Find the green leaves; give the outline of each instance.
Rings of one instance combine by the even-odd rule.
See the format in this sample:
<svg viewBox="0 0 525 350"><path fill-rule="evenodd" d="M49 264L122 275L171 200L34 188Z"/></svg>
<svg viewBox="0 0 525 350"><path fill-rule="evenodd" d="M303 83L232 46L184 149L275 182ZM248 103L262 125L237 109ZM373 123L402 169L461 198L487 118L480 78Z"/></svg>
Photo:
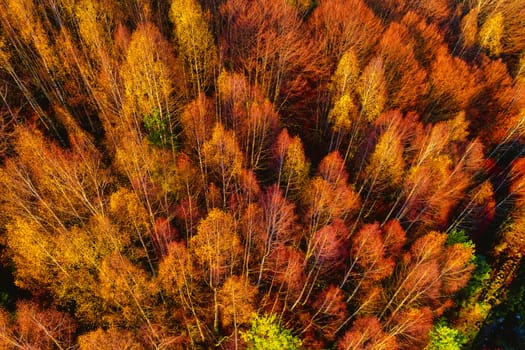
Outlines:
<svg viewBox="0 0 525 350"><path fill-rule="evenodd" d="M465 337L459 330L449 327L447 323L443 320L435 324L430 333L430 340L429 344L425 350L460 350L465 342Z"/></svg>
<svg viewBox="0 0 525 350"><path fill-rule="evenodd" d="M275 315L263 316L255 315L251 322L251 328L246 332L241 332L241 338L247 343L247 349L254 350L275 350L273 349L287 350L300 349L302 344L300 340L297 337L293 336L289 330L282 327L277 323Z"/></svg>

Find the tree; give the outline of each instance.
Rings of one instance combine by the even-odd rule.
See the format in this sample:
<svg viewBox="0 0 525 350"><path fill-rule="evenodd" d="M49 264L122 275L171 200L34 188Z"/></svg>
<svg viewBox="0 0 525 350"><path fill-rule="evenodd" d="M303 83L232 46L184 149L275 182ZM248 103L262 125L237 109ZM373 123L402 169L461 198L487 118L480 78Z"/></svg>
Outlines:
<svg viewBox="0 0 525 350"><path fill-rule="evenodd" d="M107 256L102 262L99 275L100 281L100 296L103 300L106 311L104 317L104 321L111 325L135 326L145 324L151 326L153 302L157 292L157 286L150 281L145 271L134 265L126 258L119 254L113 254Z"/></svg>
<svg viewBox="0 0 525 350"><path fill-rule="evenodd" d="M185 141L187 152L196 154L198 163L202 173L204 174L204 166L203 162L204 158L202 154L202 148L207 139L211 136L215 123L214 106L212 100L203 93L201 93L191 102L185 106L180 118L181 124L185 138Z"/></svg>
<svg viewBox="0 0 525 350"><path fill-rule="evenodd" d="M425 349L432 350L450 349L451 350L460 350L464 344L465 339L461 332L454 328L452 328L446 324L447 323L442 321L434 325L430 333L430 339L429 343Z"/></svg>
<svg viewBox="0 0 525 350"><path fill-rule="evenodd" d="M386 99L386 90L384 72L384 64L383 59L377 56L370 60L368 64L364 69L359 81L357 88L362 113L367 121L371 122L375 120L383 110Z"/></svg>
<svg viewBox="0 0 525 350"><path fill-rule="evenodd" d="M339 268L346 257L349 243L347 239L349 235L348 230L341 219L335 219L333 223L323 227L314 233L309 241L308 246L310 251L307 256L311 255L313 261L322 272L323 275L329 271L332 271Z"/></svg>
<svg viewBox="0 0 525 350"><path fill-rule="evenodd" d="M228 272L232 270L234 265L237 261L237 256L240 252L240 243L236 233L236 225L232 215L218 209L212 209L205 218L200 221L197 228L197 234L190 239L190 250L195 256L196 262L206 269L208 276L208 282L212 288L216 287Z"/></svg>
<svg viewBox="0 0 525 350"><path fill-rule="evenodd" d="M181 93L181 87L177 85L176 77L181 74L177 71L179 67L176 60L171 53L171 49L168 43L162 36L158 29L151 22L140 25L133 33L126 55L126 61L121 68L121 74L123 81L125 98L123 108L126 119L122 127L140 131L143 122L150 132L165 130L159 134L161 144L171 146L169 135L175 133L176 122L173 113L172 99Z"/></svg>
<svg viewBox="0 0 525 350"><path fill-rule="evenodd" d="M314 33L316 40L322 48L323 52L329 59L329 63L334 67L337 63L348 50L355 52L357 59L362 62L366 62L382 30L380 21L366 4L366 2L361 0L343 1L344 0L330 1L319 1L318 6L314 10L311 15L308 22ZM345 15L351 11L356 15L350 16Z"/></svg>
<svg viewBox="0 0 525 350"><path fill-rule="evenodd" d="M132 332L129 331L119 330L115 328L111 328L107 330L99 329L81 335L78 340L79 348L82 350L93 350L105 347L110 347L125 350L140 350L144 349Z"/></svg>
<svg viewBox="0 0 525 350"><path fill-rule="evenodd" d="M437 121L450 118L466 108L472 100L479 88L475 75L472 69L468 66L466 62L457 57L451 56L446 46L442 45L435 49L433 58L430 64L429 75L429 90L427 108L423 116L425 120ZM461 79L454 79L454 77L461 77Z"/></svg>
<svg viewBox="0 0 525 350"><path fill-rule="evenodd" d="M461 19L461 36L463 47L467 48L471 47L476 44L477 40L478 32L478 18L479 12L477 8L473 8Z"/></svg>
<svg viewBox="0 0 525 350"><path fill-rule="evenodd" d="M414 51L414 45L408 30L404 25L392 22L383 34L378 44L378 50L383 60L384 73L384 77L386 84L386 90L387 100L385 104L388 108L406 110L414 109L420 100L427 92L427 74L416 58Z"/></svg>
<svg viewBox="0 0 525 350"><path fill-rule="evenodd" d="M338 186L331 184L326 180L320 177L315 177L308 182L307 189L303 195L303 201L307 210L304 219L311 234L331 222L337 218L345 219L355 213L359 207L360 200L358 194L354 192L352 188L346 184L339 184Z"/></svg>
<svg viewBox="0 0 525 350"><path fill-rule="evenodd" d="M478 34L479 38L479 43L481 47L485 49L493 56L499 56L502 51L502 42L504 19L503 15L500 11L489 16L485 21L481 27Z"/></svg>
<svg viewBox="0 0 525 350"><path fill-rule="evenodd" d="M242 332L241 335L242 339L246 342L247 349L254 350L273 349L294 350L301 347L301 341L296 337L292 335L290 331L280 326L276 320L276 316L274 314L267 316L254 315L251 322L251 328L246 332Z"/></svg>
<svg viewBox="0 0 525 350"><path fill-rule="evenodd" d="M252 286L248 280L243 277L231 276L225 282L218 294L220 306L222 325L228 329L233 329L233 335L236 347L238 346L239 330L240 326L249 324L254 314L254 299L257 293L256 287Z"/></svg>
<svg viewBox="0 0 525 350"><path fill-rule="evenodd" d="M277 129L279 121L279 117L273 106L268 99L266 99L256 86L251 86L241 74L229 74L224 71L220 75L217 82L219 91L218 97L221 108L221 118L226 127L231 128L234 132L247 161L248 168L254 170L259 170L262 162L266 160L269 155L267 151L277 135Z"/></svg>
<svg viewBox="0 0 525 350"><path fill-rule="evenodd" d="M277 171L278 177L278 183L284 187L284 194L287 198L289 190L296 192L303 186L308 175L310 165L305 156L303 146L301 140L298 136L291 137L286 129L283 129L277 138L273 146L273 163L274 167Z"/></svg>
<svg viewBox="0 0 525 350"><path fill-rule="evenodd" d="M214 179L222 186L223 206L226 206L226 200L228 195L234 191L233 185L238 183L244 161L243 155L239 147L235 136L232 132L225 130L221 124L217 123L214 128L210 139L203 144L202 149L202 154L204 158L204 163L209 175L216 175Z"/></svg>
<svg viewBox="0 0 525 350"><path fill-rule="evenodd" d="M370 192L382 193L395 190L402 182L405 171L404 148L402 131L400 127L400 123L396 120L399 115L395 112L387 112L391 121L380 135L373 151L369 158L368 163L364 170L363 175Z"/></svg>
<svg viewBox="0 0 525 350"><path fill-rule="evenodd" d="M364 317L356 319L352 326L339 341L337 345L339 350L354 349L376 349L380 350L393 349L397 349L398 345L394 337L389 337L388 334L383 331L379 320L373 317Z"/></svg>
<svg viewBox="0 0 525 350"><path fill-rule="evenodd" d="M189 77L189 81L192 87L192 91L190 96L196 96L201 92L205 91L212 86L217 70L218 59L213 36L209 29L206 15L197 1L193 0L172 0L169 15L174 27L174 36L180 57L184 60L186 73Z"/></svg>
<svg viewBox="0 0 525 350"><path fill-rule="evenodd" d="M243 73L251 84L257 84L264 95L280 110L286 104L301 100L301 98L312 94L312 88L318 84L320 75L325 76L325 72L322 64L323 60L318 48L308 37L302 29L302 23L295 8L286 1L255 1L229 0L220 5L219 10L222 22L219 42L224 60L233 67L234 71Z"/></svg>
<svg viewBox="0 0 525 350"><path fill-rule="evenodd" d="M51 308L49 309L43 309L33 302L27 301L20 301L17 304L16 320L10 321L4 310L0 310L0 346L5 349L16 348L32 349L36 348L40 349L67 348L74 346L74 334L78 326L69 315Z"/></svg>
<svg viewBox="0 0 525 350"><path fill-rule="evenodd" d="M322 333L327 340L332 341L335 339L335 334L345 319L347 314L347 305L344 300L344 293L338 286L330 285L313 300L312 306L315 311L309 323L305 328L305 330L312 326Z"/></svg>

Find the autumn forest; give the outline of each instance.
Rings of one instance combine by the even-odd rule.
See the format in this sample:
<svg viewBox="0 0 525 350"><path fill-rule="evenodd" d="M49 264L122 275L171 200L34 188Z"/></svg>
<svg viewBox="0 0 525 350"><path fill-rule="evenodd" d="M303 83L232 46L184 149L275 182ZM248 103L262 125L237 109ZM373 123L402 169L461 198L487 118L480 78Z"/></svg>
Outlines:
<svg viewBox="0 0 525 350"><path fill-rule="evenodd" d="M519 349L525 341L525 85L525 1L517 0L0 0L0 349L429 349Z"/></svg>

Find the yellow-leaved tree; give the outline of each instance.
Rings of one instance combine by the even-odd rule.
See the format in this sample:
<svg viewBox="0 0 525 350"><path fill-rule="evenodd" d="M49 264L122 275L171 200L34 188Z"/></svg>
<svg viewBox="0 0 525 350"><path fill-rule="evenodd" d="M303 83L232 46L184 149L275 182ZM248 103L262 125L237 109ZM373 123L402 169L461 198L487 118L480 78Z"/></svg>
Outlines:
<svg viewBox="0 0 525 350"><path fill-rule="evenodd" d="M170 18L174 25L174 36L180 57L184 60L186 72L192 87L191 95L196 96L199 92L207 90L212 84L216 71L218 60L214 39L209 29L206 15L199 3L195 0L173 0L171 5L170 14Z"/></svg>

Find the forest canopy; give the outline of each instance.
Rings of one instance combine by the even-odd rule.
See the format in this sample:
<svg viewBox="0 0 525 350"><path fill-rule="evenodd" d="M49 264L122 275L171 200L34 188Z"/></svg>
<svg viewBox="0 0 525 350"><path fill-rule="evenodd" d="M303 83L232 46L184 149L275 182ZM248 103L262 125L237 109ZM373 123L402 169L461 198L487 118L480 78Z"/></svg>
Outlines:
<svg viewBox="0 0 525 350"><path fill-rule="evenodd" d="M525 30L525 2L520 0L316 0L47 0L2 0L0 12L0 349L404 349L519 348L525 341L525 263Z"/></svg>

